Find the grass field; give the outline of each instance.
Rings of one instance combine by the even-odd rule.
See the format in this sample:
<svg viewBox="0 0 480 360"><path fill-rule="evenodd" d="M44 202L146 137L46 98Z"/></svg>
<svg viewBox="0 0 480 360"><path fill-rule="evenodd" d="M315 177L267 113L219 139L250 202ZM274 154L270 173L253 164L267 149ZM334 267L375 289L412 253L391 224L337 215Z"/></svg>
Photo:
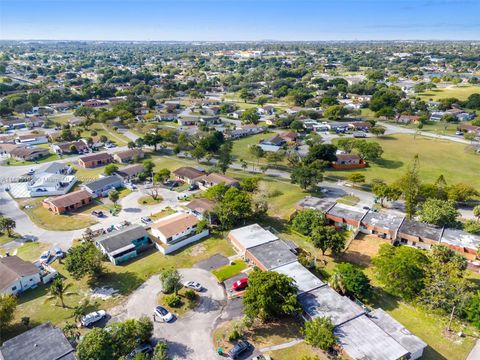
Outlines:
<svg viewBox="0 0 480 360"><path fill-rule="evenodd" d="M431 99L435 101L444 98L449 98L453 97L463 101L467 99L471 94L476 93L480 93L480 86L466 85L461 86L452 86L445 88L441 88L429 90L428 92L417 94L422 100L429 100Z"/></svg>
<svg viewBox="0 0 480 360"><path fill-rule="evenodd" d="M456 143L450 141L418 136L414 139L413 135L401 134L397 135L375 139L384 149L382 160L376 163L370 163L370 166L364 169L356 169L355 172L361 172L366 176L367 182L375 178L383 179L387 182L391 182L397 180L404 172L413 159L415 155L419 154L420 174L422 181L427 182L434 182L442 173L449 184L463 182L474 186L480 189L480 177L478 176L480 169L480 156L474 154L467 150L467 146L462 144ZM327 171L328 175L345 177L351 172L347 171Z"/></svg>
<svg viewBox="0 0 480 360"><path fill-rule="evenodd" d="M163 198L159 196L157 199L154 199L150 196L142 196L142 197L138 199L138 204L143 205L155 205L161 203L163 200Z"/></svg>
<svg viewBox="0 0 480 360"><path fill-rule="evenodd" d="M262 139L267 139L273 136L273 133L262 133L264 134L259 134L245 137L241 139L237 140L233 142L232 154L236 160L242 159L248 162L256 162L256 160L250 153L248 148L252 145L258 145ZM266 160L262 157L259 162L262 163L266 163Z"/></svg>
<svg viewBox="0 0 480 360"><path fill-rule="evenodd" d="M96 131L98 136L104 135L112 142L120 146L126 145L130 140L125 136L115 131L111 128L107 127L105 124L101 124L95 123L86 131L82 131L81 137L90 137L92 131Z"/></svg>
<svg viewBox="0 0 480 360"><path fill-rule="evenodd" d="M223 282L225 280L230 278L239 273L247 267L247 264L242 260L236 260L230 264L219 268L212 271L213 275L217 278L219 282Z"/></svg>
<svg viewBox="0 0 480 360"><path fill-rule="evenodd" d="M311 357L316 355L319 360L326 360L331 358L327 355L319 350L312 347L308 345L303 342L294 346L284 349L272 351L267 354L271 356L272 360L300 360L307 356Z"/></svg>

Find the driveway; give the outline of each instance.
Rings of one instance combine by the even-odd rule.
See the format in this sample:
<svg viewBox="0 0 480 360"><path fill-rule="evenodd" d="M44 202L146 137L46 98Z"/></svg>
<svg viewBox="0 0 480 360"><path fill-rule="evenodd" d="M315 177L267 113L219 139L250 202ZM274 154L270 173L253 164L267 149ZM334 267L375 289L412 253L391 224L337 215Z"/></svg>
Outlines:
<svg viewBox="0 0 480 360"><path fill-rule="evenodd" d="M209 360L220 358L215 351L211 335L217 320L221 315L226 302L223 288L219 285L211 273L202 269L179 269L183 281L194 280L200 282L207 290L199 294L201 303L194 309L170 323L154 322L154 339L165 340L168 344L170 357L181 359ZM161 291L161 283L157 274L149 279L130 296L126 304L112 309L112 321L121 321L131 318L138 318L144 315L152 318L153 310L156 305L157 294Z"/></svg>

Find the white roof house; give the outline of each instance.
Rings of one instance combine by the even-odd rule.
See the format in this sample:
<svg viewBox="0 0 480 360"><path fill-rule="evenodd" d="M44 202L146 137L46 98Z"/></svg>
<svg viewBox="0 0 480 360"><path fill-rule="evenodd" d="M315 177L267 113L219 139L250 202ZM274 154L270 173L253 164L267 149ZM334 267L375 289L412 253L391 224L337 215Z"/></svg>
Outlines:
<svg viewBox="0 0 480 360"><path fill-rule="evenodd" d="M294 279L295 283L298 288L298 294L310 291L326 285L326 284L297 261L276 268L272 271L286 275Z"/></svg>
<svg viewBox="0 0 480 360"><path fill-rule="evenodd" d="M278 240L278 237L269 231L264 229L260 225L256 224L252 224L244 227L232 230L228 235L228 238L240 253L245 253L246 249L266 243L271 241Z"/></svg>

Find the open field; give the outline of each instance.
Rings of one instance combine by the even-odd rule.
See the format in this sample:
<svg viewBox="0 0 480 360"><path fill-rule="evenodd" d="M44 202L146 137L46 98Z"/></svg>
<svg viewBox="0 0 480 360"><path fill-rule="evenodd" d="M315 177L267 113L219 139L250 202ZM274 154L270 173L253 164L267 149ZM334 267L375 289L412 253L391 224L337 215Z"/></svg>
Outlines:
<svg viewBox="0 0 480 360"><path fill-rule="evenodd" d="M92 131L96 131L98 137L104 135L111 141L119 146L125 146L129 140L130 141L127 137L106 126L105 124L101 124L95 123L86 131L82 131L81 136L84 137L90 137Z"/></svg>
<svg viewBox="0 0 480 360"><path fill-rule="evenodd" d="M450 86L446 88L439 88L430 90L424 93L416 94L418 96L423 100L438 100L444 98L449 98L453 97L463 101L467 99L471 94L476 93L480 93L480 86L466 85L462 85L458 86Z"/></svg>
<svg viewBox="0 0 480 360"><path fill-rule="evenodd" d="M353 171L363 173L366 177L368 182L375 178L382 179L388 182L395 181L403 174L415 155L419 154L420 176L423 182L434 182L442 173L449 184L461 182L480 187L480 179L478 175L480 170L480 157L467 150L467 145L456 143L450 141L418 136L414 139L414 135L399 134L386 137L374 139L385 149L381 160L376 163L371 162L369 167L362 169L357 169ZM327 171L328 175L345 177L351 172L347 171Z"/></svg>
<svg viewBox="0 0 480 360"><path fill-rule="evenodd" d="M267 139L275 135L268 132L267 133L263 133L255 135L248 136L240 139L233 142L232 154L236 160L242 159L248 162L256 162L256 160L250 153L248 148L252 145L258 145L262 139ZM266 163L265 159L260 159L260 163Z"/></svg>

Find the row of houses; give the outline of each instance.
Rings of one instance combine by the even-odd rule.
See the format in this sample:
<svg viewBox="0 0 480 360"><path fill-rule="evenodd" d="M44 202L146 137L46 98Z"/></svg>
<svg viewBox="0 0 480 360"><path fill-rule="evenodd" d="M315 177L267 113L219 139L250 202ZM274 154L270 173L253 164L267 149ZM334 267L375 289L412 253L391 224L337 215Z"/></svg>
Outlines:
<svg viewBox="0 0 480 360"><path fill-rule="evenodd" d="M416 359L421 357L427 345L419 338L411 333L402 325L381 309L375 309L371 311L357 302L339 294L298 262L295 243L279 239L276 235L256 224L233 230L228 234L228 238L238 253L247 261L264 271L272 271L289 276L293 279L297 287L297 294L299 302L303 309L303 317L307 320L319 317L326 317L330 318L335 327L334 332L338 339L339 343L346 355L353 359L379 359L383 360Z"/></svg>
<svg viewBox="0 0 480 360"><path fill-rule="evenodd" d="M202 189L206 189L212 186L222 183L228 186L239 186L239 182L235 179L226 175L217 173L213 173L207 174L205 171L191 167L181 167L172 172L178 181L179 180L191 185L198 185Z"/></svg>
<svg viewBox="0 0 480 360"><path fill-rule="evenodd" d="M311 197L306 197L297 204L297 210L308 209L315 209L324 213L327 220L333 225L339 228L346 228L354 232L358 232L375 235L389 240L393 243L397 242L403 244L423 249L429 249L434 245L442 244L472 259L476 256L477 250L480 245L480 236L474 235L461 230L443 227L438 227L425 223L410 219L408 219L404 216L388 212L375 212L357 207L342 204L326 199Z"/></svg>
<svg viewBox="0 0 480 360"><path fill-rule="evenodd" d="M117 152L113 154L114 155L105 152L92 154L80 157L78 161L79 166L86 168L92 168L107 165L113 162L124 163L129 163L137 159L143 159L145 155L141 149L135 148L137 149L130 149Z"/></svg>
<svg viewBox="0 0 480 360"><path fill-rule="evenodd" d="M323 132L334 131L339 133L343 133L349 131L359 131L368 132L372 126L371 122L361 121L339 122L325 122L327 121L319 122L317 120L309 119L305 119L301 121L303 122L304 129L311 130L317 132Z"/></svg>

